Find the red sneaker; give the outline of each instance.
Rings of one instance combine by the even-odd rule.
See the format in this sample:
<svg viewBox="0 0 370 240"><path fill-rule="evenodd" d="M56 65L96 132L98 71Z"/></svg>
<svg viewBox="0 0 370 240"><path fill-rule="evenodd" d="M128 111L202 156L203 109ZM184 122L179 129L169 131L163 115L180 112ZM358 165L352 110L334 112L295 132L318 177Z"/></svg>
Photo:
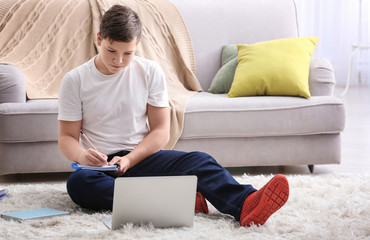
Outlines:
<svg viewBox="0 0 370 240"><path fill-rule="evenodd" d="M241 226L249 226L253 223L257 225L263 225L271 215L283 206L287 202L289 194L289 184L287 179L284 175L278 174L270 180L267 184L257 191L249 195L246 199L243 205L241 212L240 220Z"/></svg>
<svg viewBox="0 0 370 240"><path fill-rule="evenodd" d="M195 213L204 213L208 214L209 212L209 211L206 200L205 199L201 193L199 192L197 192L196 195L195 209Z"/></svg>

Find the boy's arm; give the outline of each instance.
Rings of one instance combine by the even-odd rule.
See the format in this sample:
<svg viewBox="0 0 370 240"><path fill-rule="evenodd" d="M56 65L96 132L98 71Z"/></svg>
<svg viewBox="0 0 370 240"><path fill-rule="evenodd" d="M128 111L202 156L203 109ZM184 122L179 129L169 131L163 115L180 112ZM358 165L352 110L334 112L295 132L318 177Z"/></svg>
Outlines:
<svg viewBox="0 0 370 240"><path fill-rule="evenodd" d="M120 165L120 173L122 174L130 168L134 166L151 155L161 150L166 145L169 140L170 134L170 112L169 107L155 107L148 104L147 109L148 120L150 129L150 133L139 143L137 147L128 154L122 157L116 157L111 160L108 165L112 165L116 163Z"/></svg>
<svg viewBox="0 0 370 240"><path fill-rule="evenodd" d="M83 149L80 144L79 141L80 132L82 121L59 121L59 132L58 141L59 147L64 156L68 159L83 165L96 166L102 166L107 165L107 156L91 148L87 150Z"/></svg>

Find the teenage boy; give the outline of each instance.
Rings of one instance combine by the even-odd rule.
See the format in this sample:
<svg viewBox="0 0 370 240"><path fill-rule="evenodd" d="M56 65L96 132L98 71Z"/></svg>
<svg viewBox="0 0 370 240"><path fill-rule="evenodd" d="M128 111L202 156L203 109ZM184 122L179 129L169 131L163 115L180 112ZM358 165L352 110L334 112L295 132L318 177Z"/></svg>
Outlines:
<svg viewBox="0 0 370 240"><path fill-rule="evenodd" d="M118 164L119 170L113 173L85 170L78 170L71 174L67 182L68 193L73 201L82 207L93 209L112 209L114 182L116 177L123 177L157 175L196 175L198 179L196 202L196 212L209 212L205 198L221 212L231 215L244 226L248 226L252 223L261 225L288 200L289 186L285 176L277 175L258 191L250 185L241 185L221 166L209 154L198 152L183 152L171 150L162 150L169 139L170 118L165 76L158 64L152 61L135 56L135 52L141 36L142 26L138 15L128 7L114 5L103 15L96 43L101 47L101 52L91 60L67 73L60 86L59 103L59 113L60 127L58 140L61 152L70 160L84 165L99 166ZM80 129L89 138L94 147L82 140L80 145Z"/></svg>

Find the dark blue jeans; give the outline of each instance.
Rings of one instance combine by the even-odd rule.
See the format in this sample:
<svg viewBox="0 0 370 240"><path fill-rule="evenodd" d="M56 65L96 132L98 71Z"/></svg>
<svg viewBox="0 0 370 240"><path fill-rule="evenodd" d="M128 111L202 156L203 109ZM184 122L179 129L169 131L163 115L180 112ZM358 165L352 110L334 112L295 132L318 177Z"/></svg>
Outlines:
<svg viewBox="0 0 370 240"><path fill-rule="evenodd" d="M201 192L206 199L216 208L221 212L232 215L239 222L241 208L247 196L256 190L250 185L241 185L231 176L229 172L216 162L210 155L200 152L185 152L170 150L162 150L152 155L127 171L122 177L177 175L196 175L198 179L197 191ZM67 182L67 187L68 193L73 201L82 207L96 210L103 209L112 209L115 178L108 175L103 172L88 170L78 170L71 174ZM128 153L126 150L109 156L108 162L115 156L122 156Z"/></svg>

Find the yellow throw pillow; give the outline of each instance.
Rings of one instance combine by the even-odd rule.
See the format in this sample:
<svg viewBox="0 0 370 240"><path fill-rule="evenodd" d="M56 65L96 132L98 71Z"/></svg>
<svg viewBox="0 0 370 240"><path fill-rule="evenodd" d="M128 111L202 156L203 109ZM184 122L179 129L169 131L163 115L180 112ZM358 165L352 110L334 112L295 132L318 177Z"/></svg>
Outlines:
<svg viewBox="0 0 370 240"><path fill-rule="evenodd" d="M281 39L262 42L249 45L247 44L238 44L238 63L231 88L228 93L228 97L235 97L264 95L295 96L311 98L308 81L309 75L309 68L311 57L318 41L318 37L305 37L303 38L295 38Z"/></svg>

